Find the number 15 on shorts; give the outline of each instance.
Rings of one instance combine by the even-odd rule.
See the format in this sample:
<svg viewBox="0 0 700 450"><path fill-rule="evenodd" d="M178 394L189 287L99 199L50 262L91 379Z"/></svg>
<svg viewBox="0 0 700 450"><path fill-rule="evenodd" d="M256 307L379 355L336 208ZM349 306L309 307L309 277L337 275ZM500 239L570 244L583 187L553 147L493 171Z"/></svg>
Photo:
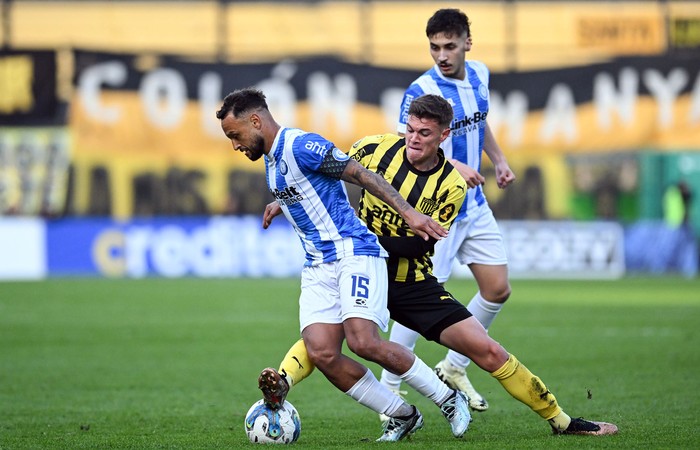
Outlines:
<svg viewBox="0 0 700 450"><path fill-rule="evenodd" d="M361 305L365 305L366 301L369 297L369 286L370 280L366 277L358 275L352 275L352 290L351 294L355 299L356 304Z"/></svg>

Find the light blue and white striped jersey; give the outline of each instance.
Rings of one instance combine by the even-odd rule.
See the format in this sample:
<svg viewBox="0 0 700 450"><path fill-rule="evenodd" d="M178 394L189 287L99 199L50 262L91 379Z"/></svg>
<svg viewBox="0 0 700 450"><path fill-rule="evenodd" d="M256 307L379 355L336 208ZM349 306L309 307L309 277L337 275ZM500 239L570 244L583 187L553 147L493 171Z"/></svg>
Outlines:
<svg viewBox="0 0 700 450"><path fill-rule="evenodd" d="M322 171L322 165L327 169L330 157L342 164L350 158L320 135L292 128L280 128L269 154L265 156L267 183L270 191L281 207L284 214L297 232L306 253L306 267L334 261L347 256L364 255L387 257L386 251L380 246L376 237L357 216L349 201L344 183L337 177L327 174L328 170Z"/></svg>
<svg viewBox="0 0 700 450"><path fill-rule="evenodd" d="M413 99L425 94L439 95L447 100L453 108L454 115L450 136L440 145L446 157L456 159L468 165L474 169L480 171L487 115L489 110L489 72L487 67L479 61L465 61L466 74L464 80L453 79L444 77L436 65L414 81L405 92L401 107L397 129L399 133L405 134L409 107ZM487 202L481 186L467 191L467 196L456 219L461 221L473 209Z"/></svg>

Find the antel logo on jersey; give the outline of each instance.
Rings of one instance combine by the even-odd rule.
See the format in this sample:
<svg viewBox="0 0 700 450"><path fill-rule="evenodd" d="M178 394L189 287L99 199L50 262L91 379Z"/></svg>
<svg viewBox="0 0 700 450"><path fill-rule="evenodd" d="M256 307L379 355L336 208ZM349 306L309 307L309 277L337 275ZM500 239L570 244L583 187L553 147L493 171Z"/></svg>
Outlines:
<svg viewBox="0 0 700 450"><path fill-rule="evenodd" d="M279 203L287 206L295 204L303 200L305 198L298 191L295 186L289 186L281 190L279 189L270 190L271 193Z"/></svg>
<svg viewBox="0 0 700 450"><path fill-rule="evenodd" d="M408 120L408 111L411 103L415 97L407 94L405 97L403 102L401 106L400 113L401 122L405 124Z"/></svg>
<svg viewBox="0 0 700 450"><path fill-rule="evenodd" d="M323 154L326 148L325 145L320 144L319 142L313 141L308 141L305 145L304 147L305 149L318 154L321 155Z"/></svg>

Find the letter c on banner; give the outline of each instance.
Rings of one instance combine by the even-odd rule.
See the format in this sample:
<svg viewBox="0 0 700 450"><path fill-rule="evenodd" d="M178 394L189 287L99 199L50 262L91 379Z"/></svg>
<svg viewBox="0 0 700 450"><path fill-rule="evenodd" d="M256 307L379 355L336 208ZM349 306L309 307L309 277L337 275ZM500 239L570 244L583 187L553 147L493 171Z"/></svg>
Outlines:
<svg viewBox="0 0 700 450"><path fill-rule="evenodd" d="M157 69L147 74L143 79L140 88L140 94L142 98L144 110L150 122L163 129L171 129L177 127L183 119L187 102L187 90L185 81L182 75L173 69Z"/></svg>
<svg viewBox="0 0 700 450"><path fill-rule="evenodd" d="M118 230L107 230L97 236L92 248L92 254L93 260L100 273L106 276L113 277L121 277L125 275L126 271L125 238L123 232Z"/></svg>

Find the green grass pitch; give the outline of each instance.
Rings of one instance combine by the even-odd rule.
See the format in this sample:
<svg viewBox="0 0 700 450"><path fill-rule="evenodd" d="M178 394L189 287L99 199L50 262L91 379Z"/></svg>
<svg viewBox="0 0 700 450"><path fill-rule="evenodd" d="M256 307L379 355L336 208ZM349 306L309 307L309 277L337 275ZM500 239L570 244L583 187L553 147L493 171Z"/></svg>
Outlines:
<svg viewBox="0 0 700 450"><path fill-rule="evenodd" d="M259 397L256 380L261 368L275 366L298 336L297 313L298 280L214 279L141 280L53 279L44 282L0 282L0 449L206 449L251 448L243 430L244 413ZM456 440L436 407L413 391L408 396L425 414L425 428L408 440L392 445L413 449L673 448L700 448L700 281L675 278L628 278L616 281L512 281L513 294L490 333L544 381L570 415L616 422L621 433L610 437L553 436L545 422L502 390L499 383L473 365L468 371L473 382L491 404L489 411L476 414L465 438ZM294 447L320 449L386 447L374 442L381 432L377 416L332 387L319 372L291 390L288 399L298 408L302 421L302 435ZM416 352L431 366L443 357L444 348L421 339ZM460 299L469 300L476 287L471 280L448 282L449 289ZM378 366L369 365L378 376Z"/></svg>

